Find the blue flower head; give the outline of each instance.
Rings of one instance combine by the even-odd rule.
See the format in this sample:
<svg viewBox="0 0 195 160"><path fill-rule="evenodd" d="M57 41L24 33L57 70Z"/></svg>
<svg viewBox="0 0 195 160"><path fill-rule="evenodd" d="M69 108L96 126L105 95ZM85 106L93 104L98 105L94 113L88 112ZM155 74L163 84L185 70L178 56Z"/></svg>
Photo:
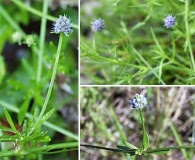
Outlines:
<svg viewBox="0 0 195 160"><path fill-rule="evenodd" d="M141 109L145 107L148 107L147 99L145 95L141 94L135 94L134 98L130 100L128 100L129 104L129 106L136 109L137 110Z"/></svg>
<svg viewBox="0 0 195 160"><path fill-rule="evenodd" d="M102 32L100 31L104 30L105 26L104 20L103 20L99 18L100 19L97 19L91 22L91 28L93 32Z"/></svg>
<svg viewBox="0 0 195 160"><path fill-rule="evenodd" d="M167 28L172 28L175 24L176 22L176 18L171 15L169 15L165 17L164 22L164 26Z"/></svg>
<svg viewBox="0 0 195 160"><path fill-rule="evenodd" d="M57 33L64 33L67 37L68 35L68 34L72 32L71 25L71 19L66 16L67 15L62 16L60 15L59 17L53 24L52 32L59 34Z"/></svg>

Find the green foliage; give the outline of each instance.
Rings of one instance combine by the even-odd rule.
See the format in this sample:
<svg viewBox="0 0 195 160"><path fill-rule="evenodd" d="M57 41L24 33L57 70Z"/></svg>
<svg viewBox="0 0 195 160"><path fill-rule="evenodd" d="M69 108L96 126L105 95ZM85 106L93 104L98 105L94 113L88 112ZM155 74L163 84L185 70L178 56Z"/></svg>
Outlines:
<svg viewBox="0 0 195 160"><path fill-rule="evenodd" d="M0 86L0 119L2 123L0 127L0 140L1 142L0 157L7 157L4 159L8 160L16 156L20 159L47 159L51 157L45 154L55 155L60 157L69 157L65 151L78 150L78 140L77 129L71 129L77 126L77 122L67 121L70 115L75 118L75 112L65 116L61 113L68 109L67 105L72 104L71 108L77 112L78 92L78 76L77 49L77 44L72 42L78 41L78 33L77 29L78 17L77 10L70 6L64 9L59 5L54 14L48 0L37 2L34 1L28 5L23 1L15 0L8 1L1 1L0 10L0 18L1 22L0 35ZM50 34L53 22L60 15L65 13L72 18L74 33L68 37ZM77 159L77 156L73 155L71 159ZM54 138L57 134L61 134L62 136ZM63 86L69 87L68 91Z"/></svg>
<svg viewBox="0 0 195 160"><path fill-rule="evenodd" d="M3 59L3 58L0 54L0 69L1 67L0 74L0 85L5 75L5 65Z"/></svg>
<svg viewBox="0 0 195 160"><path fill-rule="evenodd" d="M17 133L18 132L11 117L7 110L4 108L4 113L7 120L11 128L13 129L14 133Z"/></svg>
<svg viewBox="0 0 195 160"><path fill-rule="evenodd" d="M130 143L126 141L122 142L128 147L131 149L139 149L137 147Z"/></svg>
<svg viewBox="0 0 195 160"><path fill-rule="evenodd" d="M123 1L111 0L107 1L99 0L95 6L88 1L81 4L81 62L82 66L81 71L81 84L133 84L137 85L172 84L188 84L190 85L195 84L194 77L195 70L194 53L195 49L194 40L194 30L195 24L193 11L195 3L188 1L173 1L169 0L165 1L152 0L143 1L139 0ZM90 21L99 17L105 20L106 28L103 32L97 33L93 33L90 28ZM164 17L169 14L175 16L177 24L172 29L167 29L164 25ZM91 10L86 9L86 5L91 5Z"/></svg>
<svg viewBox="0 0 195 160"><path fill-rule="evenodd" d="M11 136L4 135L0 137L0 141L3 142L13 142L15 147L15 154L13 155L25 155L25 150L30 148L37 147L38 143L41 142L48 142L51 140L49 136L45 134L48 132L42 132L40 128L43 123L50 117L54 110L54 109L45 114L41 120L39 121L37 121L37 116L35 113L34 117L28 120L25 120L22 126L22 131L20 132L17 130L11 117L8 111L4 108L4 112L6 119L9 124L11 128L12 129L5 127L1 127L1 130L4 131L8 131L14 133L14 134L15 135Z"/></svg>

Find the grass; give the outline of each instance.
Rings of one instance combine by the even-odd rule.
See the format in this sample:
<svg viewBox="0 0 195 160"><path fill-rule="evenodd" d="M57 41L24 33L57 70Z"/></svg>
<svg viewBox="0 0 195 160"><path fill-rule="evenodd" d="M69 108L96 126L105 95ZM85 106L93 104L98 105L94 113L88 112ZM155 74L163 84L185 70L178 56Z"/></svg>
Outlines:
<svg viewBox="0 0 195 160"><path fill-rule="evenodd" d="M195 48L194 43L194 13L193 9L195 4L193 0L179 1L159 1L155 0L151 1L146 0L144 1L139 0L127 1L125 2L120 0L116 1L105 1L101 0L95 3L86 1L87 2L81 4L81 84L110 84L153 85L157 84L162 85L172 85L170 84L179 85L186 84L191 85L195 84L194 79L195 71L194 52ZM104 19L106 26L105 31L93 33L90 28L90 22L100 17L100 18ZM170 14L176 17L176 25L172 28L167 29L164 25L164 17L169 14ZM90 5L91 9L85 9Z"/></svg>
<svg viewBox="0 0 195 160"><path fill-rule="evenodd" d="M182 145L189 146L193 144L194 134L193 126L194 122L193 118L194 104L194 95L195 91L193 87L115 87L81 87L81 144L87 144L105 147L114 148L118 145L123 145L123 139L140 148L142 141L142 125L140 119L139 112L129 107L127 100L131 99L137 93L147 93L150 108L143 110L143 113L145 121L146 132L148 133L150 141L149 150L158 148L180 146ZM81 160L83 159L87 160L92 158L97 159L120 159L118 160L132 159L136 160L141 159L143 160L148 159L175 159L182 160L184 159L189 160L194 158L194 149L185 149L179 150L178 148L167 153L154 155L156 154L129 156L128 154L112 152L93 148L81 147Z"/></svg>
<svg viewBox="0 0 195 160"><path fill-rule="evenodd" d="M77 59L78 23L78 11L69 5L65 10L60 5L53 12L48 0L41 2L34 2L28 5L22 1L14 0L8 1L1 1L0 12L1 25L0 30L0 36L1 40L0 45L0 64L1 68L0 77L0 121L1 125L0 130L0 140L1 144L0 153L0 157L7 160L17 157L17 159L58 159L78 159L78 116L77 112L78 100L78 66ZM70 16L72 20L73 33L68 36L63 34L57 35L51 34L52 23L60 16L65 14ZM69 108L72 108L71 112Z"/></svg>

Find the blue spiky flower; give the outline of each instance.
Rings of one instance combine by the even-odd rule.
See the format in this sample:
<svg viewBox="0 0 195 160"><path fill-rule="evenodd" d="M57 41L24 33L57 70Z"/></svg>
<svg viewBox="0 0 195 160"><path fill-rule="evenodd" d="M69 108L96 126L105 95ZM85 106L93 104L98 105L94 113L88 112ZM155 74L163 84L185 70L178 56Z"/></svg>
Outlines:
<svg viewBox="0 0 195 160"><path fill-rule="evenodd" d="M105 25L104 19L103 21L100 17L99 19L97 19L91 22L91 28L93 32L101 32L103 29L104 31Z"/></svg>
<svg viewBox="0 0 195 160"><path fill-rule="evenodd" d="M71 25L71 19L66 16L67 15L62 16L60 15L58 19L53 23L53 27L51 31L52 32L59 34L60 33L64 33L67 37L68 35L68 34L72 32Z"/></svg>
<svg viewBox="0 0 195 160"><path fill-rule="evenodd" d="M171 28L175 25L176 21L176 18L171 15L167 15L164 20L164 26L167 28Z"/></svg>
<svg viewBox="0 0 195 160"><path fill-rule="evenodd" d="M146 95L140 94L135 94L134 98L130 100L128 100L129 104L129 106L136 109L137 110L141 109L145 107L148 107L148 103L147 100Z"/></svg>

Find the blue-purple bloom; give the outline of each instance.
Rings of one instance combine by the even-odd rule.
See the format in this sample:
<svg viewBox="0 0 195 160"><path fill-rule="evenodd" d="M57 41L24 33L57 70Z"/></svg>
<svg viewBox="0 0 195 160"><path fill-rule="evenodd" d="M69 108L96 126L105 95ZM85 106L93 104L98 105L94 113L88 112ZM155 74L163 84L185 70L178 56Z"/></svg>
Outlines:
<svg viewBox="0 0 195 160"><path fill-rule="evenodd" d="M91 22L91 28L93 32L100 32L105 28L105 24L104 19L103 21L100 17L99 19L97 19Z"/></svg>
<svg viewBox="0 0 195 160"><path fill-rule="evenodd" d="M64 33L67 37L68 35L68 34L72 32L71 25L71 19L66 16L67 15L62 16L60 15L59 17L53 24L52 32L59 34L57 33Z"/></svg>
<svg viewBox="0 0 195 160"><path fill-rule="evenodd" d="M164 22L164 26L167 28L172 28L175 24L176 22L176 18L171 15L169 15L165 17Z"/></svg>
<svg viewBox="0 0 195 160"><path fill-rule="evenodd" d="M142 109L144 107L148 107L147 99L145 95L141 94L135 94L134 98L130 100L128 100L129 104L129 106L136 109L137 110Z"/></svg>

